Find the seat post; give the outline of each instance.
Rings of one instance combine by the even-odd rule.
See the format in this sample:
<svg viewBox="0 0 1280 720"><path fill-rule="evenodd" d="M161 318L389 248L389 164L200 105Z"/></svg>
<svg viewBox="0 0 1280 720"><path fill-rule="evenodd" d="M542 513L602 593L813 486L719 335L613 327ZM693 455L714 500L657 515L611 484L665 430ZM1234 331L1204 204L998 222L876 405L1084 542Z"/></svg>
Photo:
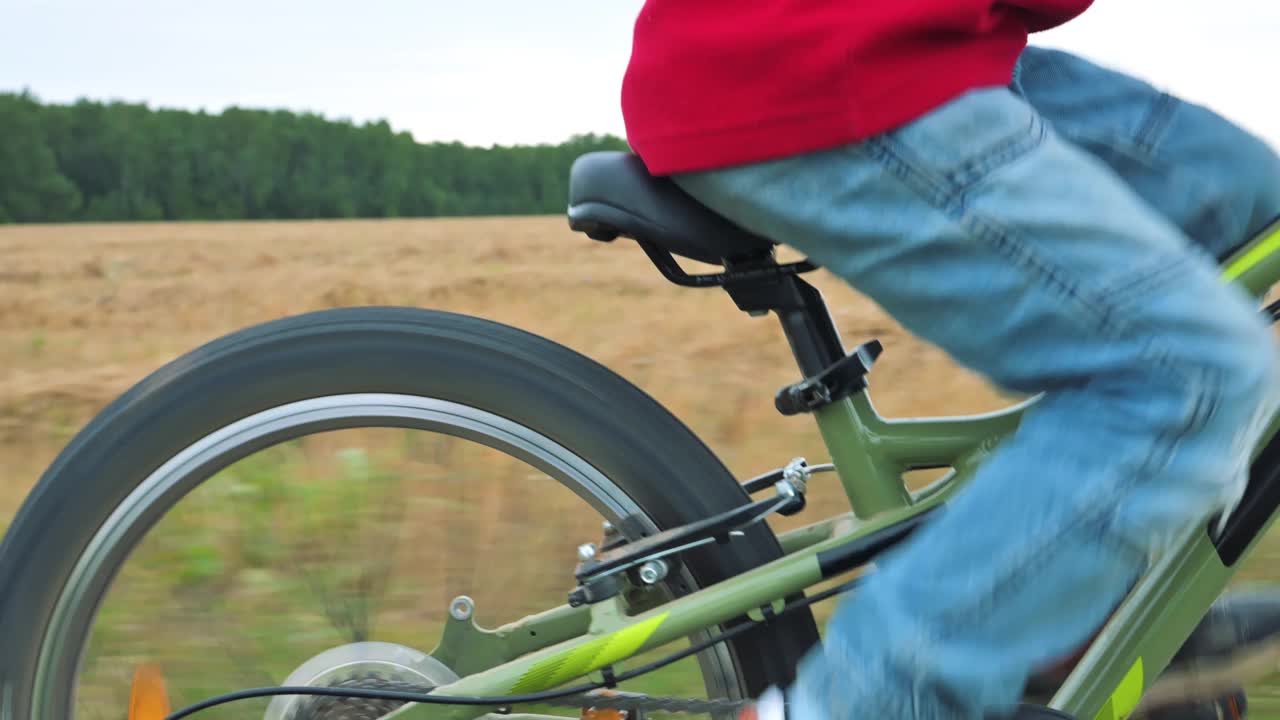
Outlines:
<svg viewBox="0 0 1280 720"><path fill-rule="evenodd" d="M845 351L827 306L820 292L797 275L787 275L727 284L725 288L740 309L753 315L771 311L776 313L800 370L805 377L813 377L845 357Z"/></svg>
<svg viewBox="0 0 1280 720"><path fill-rule="evenodd" d="M800 300L799 306L776 308L778 317L801 372L808 378L818 373L845 357L845 351L827 306L820 292L813 286L796 276L788 278Z"/></svg>
<svg viewBox="0 0 1280 720"><path fill-rule="evenodd" d="M908 506L912 499L902 479L901 469L876 452L873 445L874 429L880 419L863 392L866 388L865 376L882 348L874 339L847 356L821 293L795 274L752 277L723 285L740 309L754 315L776 312L804 380L779 391L774 404L783 415L812 413L856 516L865 519L881 511Z"/></svg>

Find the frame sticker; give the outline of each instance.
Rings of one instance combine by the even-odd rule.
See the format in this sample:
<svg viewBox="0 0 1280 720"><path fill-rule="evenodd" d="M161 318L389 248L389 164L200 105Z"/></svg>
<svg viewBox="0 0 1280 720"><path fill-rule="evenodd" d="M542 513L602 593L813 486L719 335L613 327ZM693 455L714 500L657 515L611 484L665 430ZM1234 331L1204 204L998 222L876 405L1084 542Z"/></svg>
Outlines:
<svg viewBox="0 0 1280 720"><path fill-rule="evenodd" d="M665 613L642 623L605 635L559 655L537 662L526 671L511 689L511 693L520 694L549 689L594 670L610 665L630 656L646 642L670 614Z"/></svg>
<svg viewBox="0 0 1280 720"><path fill-rule="evenodd" d="M1280 222L1265 232L1269 233L1263 240L1246 253L1229 264L1222 273L1227 280L1234 280L1252 268L1272 253L1280 248Z"/></svg>
<svg viewBox="0 0 1280 720"><path fill-rule="evenodd" d="M1093 720L1123 720L1129 716L1137 706L1143 691L1143 663L1140 656L1121 681L1119 685Z"/></svg>

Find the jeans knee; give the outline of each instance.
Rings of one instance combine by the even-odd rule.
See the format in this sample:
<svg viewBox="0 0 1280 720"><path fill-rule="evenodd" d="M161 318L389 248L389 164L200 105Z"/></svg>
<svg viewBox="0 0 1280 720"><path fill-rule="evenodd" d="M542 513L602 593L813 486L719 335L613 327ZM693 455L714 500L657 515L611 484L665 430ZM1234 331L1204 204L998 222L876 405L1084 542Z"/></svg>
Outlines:
<svg viewBox="0 0 1280 720"><path fill-rule="evenodd" d="M1168 165L1166 175L1177 173L1188 194L1178 198L1162 196L1169 186L1157 180L1157 204L1166 209L1191 237L1218 255L1235 248L1252 237L1280 214L1280 157L1266 141L1205 107L1189 103L1181 103L1171 125L1165 132L1159 152Z"/></svg>
<svg viewBox="0 0 1280 720"><path fill-rule="evenodd" d="M1124 510L1126 533L1132 530L1135 543L1161 547L1174 538L1167 533L1194 516L1234 506L1244 491L1249 460L1268 423L1280 406L1280 368L1270 330L1261 320L1261 313L1244 308L1244 303L1222 305L1220 332L1211 338L1205 338L1183 355L1178 372L1162 374L1159 383L1172 404L1163 406L1173 411L1155 421L1163 424L1163 439L1169 443L1155 456L1162 459L1152 466L1163 482L1161 505ZM1153 397L1150 412L1161 414L1161 401Z"/></svg>
<svg viewBox="0 0 1280 720"><path fill-rule="evenodd" d="M1239 325L1221 344L1221 365L1212 369L1219 380L1216 384L1220 390L1220 397L1214 399L1216 405L1225 405L1227 422L1260 422L1259 414L1275 412L1280 396L1280 366L1277 362L1274 336L1269 325L1264 321L1260 313L1252 312L1248 318L1241 318Z"/></svg>

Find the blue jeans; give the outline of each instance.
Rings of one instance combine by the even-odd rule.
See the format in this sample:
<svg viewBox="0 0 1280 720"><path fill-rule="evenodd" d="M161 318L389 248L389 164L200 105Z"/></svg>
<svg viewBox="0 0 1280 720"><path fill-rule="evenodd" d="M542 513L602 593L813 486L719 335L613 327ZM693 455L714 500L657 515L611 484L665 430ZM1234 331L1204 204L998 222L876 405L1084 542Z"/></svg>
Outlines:
<svg viewBox="0 0 1280 720"><path fill-rule="evenodd" d="M1219 280L1213 257L1246 239L1280 211L1280 161L1265 144L1210 112L1067 54L1029 48L1021 60L1013 87L978 89L898 130L846 147L758 164L678 176L676 182L705 204L754 232L795 246L883 307L909 330L1003 387L1045 395L942 515L878 564L878 573L835 611L823 643L804 660L787 698L798 720L974 718L1006 710L1019 701L1029 673L1087 642L1147 565L1177 535L1239 499L1249 453L1279 401L1272 338L1253 301Z"/></svg>

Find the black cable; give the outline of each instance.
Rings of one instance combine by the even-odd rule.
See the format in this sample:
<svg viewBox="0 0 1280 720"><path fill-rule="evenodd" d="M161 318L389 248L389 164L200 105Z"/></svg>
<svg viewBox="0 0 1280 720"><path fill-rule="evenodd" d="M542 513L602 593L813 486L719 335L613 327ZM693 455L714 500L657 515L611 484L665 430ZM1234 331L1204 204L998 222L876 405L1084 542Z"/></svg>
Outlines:
<svg viewBox="0 0 1280 720"><path fill-rule="evenodd" d="M189 706L167 716L165 720L179 720L195 713L215 706L246 699L284 695L299 695L397 700L422 704L434 704L496 706L535 703L590 691L603 687L603 683L592 682L565 689L520 695L489 697L443 696L403 691L353 688L310 686L287 686L256 688L219 695Z"/></svg>
<svg viewBox="0 0 1280 720"><path fill-rule="evenodd" d="M283 695L300 695L397 700L422 704L438 704L480 706L505 706L536 703L579 694L606 687L607 682L590 682L568 688L521 695L484 697L466 696L446 696L400 691L334 687L300 686L265 687L232 692L210 698L171 714L164 720L180 720L202 710L240 700ZM764 621L749 621L725 631L683 650L648 664L614 676L614 684L628 680L661 668L719 644L764 624ZM860 577L814 595L786 604L775 617L806 607L853 588L861 581Z"/></svg>

